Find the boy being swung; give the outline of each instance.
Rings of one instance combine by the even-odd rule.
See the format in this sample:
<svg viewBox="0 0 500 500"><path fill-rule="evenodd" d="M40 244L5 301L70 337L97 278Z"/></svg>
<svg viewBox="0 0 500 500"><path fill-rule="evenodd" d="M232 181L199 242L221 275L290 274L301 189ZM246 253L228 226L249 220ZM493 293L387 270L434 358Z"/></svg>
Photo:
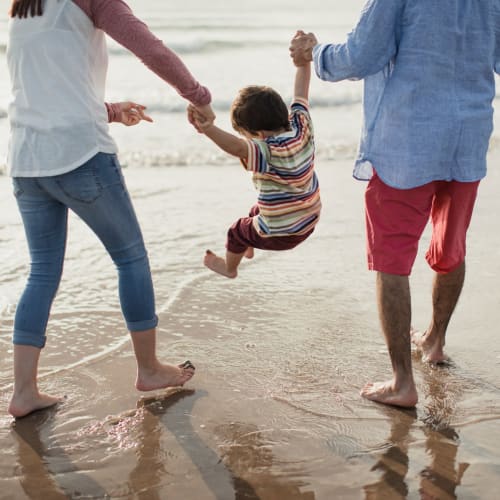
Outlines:
<svg viewBox="0 0 500 500"><path fill-rule="evenodd" d="M286 250L294 248L311 234L319 219L321 205L318 180L314 170L314 149L313 128L308 109L308 97L311 71L310 62L303 65L297 66L295 79L294 98L289 111L279 94L269 87L261 86L249 86L240 91L231 108L231 119L234 129L245 138L240 138L217 127L213 121L206 120L193 105L188 107L188 118L198 131L204 134L224 151L239 158L245 169L253 172L253 181L258 192L258 202L251 209L248 217L241 218L230 227L227 236L225 259L207 250L203 263L213 271L229 278L236 278L238 267L243 257L252 258L254 248L266 250Z"/></svg>

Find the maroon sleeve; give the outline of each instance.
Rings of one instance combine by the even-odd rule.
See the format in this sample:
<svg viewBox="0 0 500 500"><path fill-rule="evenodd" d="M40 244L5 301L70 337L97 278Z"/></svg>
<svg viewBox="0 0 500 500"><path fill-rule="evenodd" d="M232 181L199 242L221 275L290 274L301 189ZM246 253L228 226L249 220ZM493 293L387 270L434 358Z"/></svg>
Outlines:
<svg viewBox="0 0 500 500"><path fill-rule="evenodd" d="M107 111L108 117L108 121L109 123L114 122L121 122L122 113L120 105L117 103L108 103L104 102Z"/></svg>
<svg viewBox="0 0 500 500"><path fill-rule="evenodd" d="M193 76L178 56L150 31L146 24L137 18L126 3L121 0L71 0L88 15L96 27L102 30L117 42L132 52L152 71L165 81L174 87L181 96L195 105L203 105L211 103L211 96L209 90L198 82Z"/></svg>

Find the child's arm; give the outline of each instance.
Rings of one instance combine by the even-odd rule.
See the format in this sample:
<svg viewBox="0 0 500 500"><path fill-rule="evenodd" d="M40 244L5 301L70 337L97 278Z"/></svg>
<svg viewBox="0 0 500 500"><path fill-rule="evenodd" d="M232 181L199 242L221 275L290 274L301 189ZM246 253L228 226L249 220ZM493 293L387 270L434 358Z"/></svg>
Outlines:
<svg viewBox="0 0 500 500"><path fill-rule="evenodd" d="M246 141L236 136L221 129L214 124L213 120L207 119L194 106L190 105L188 108L188 116L190 123L192 123L199 132L204 134L218 146L222 150L229 154L244 160L248 159L248 145Z"/></svg>
<svg viewBox="0 0 500 500"><path fill-rule="evenodd" d="M225 152L244 160L248 159L248 145L246 141L238 137L219 128L216 125L212 124L202 132Z"/></svg>
<svg viewBox="0 0 500 500"><path fill-rule="evenodd" d="M309 89L311 76L311 64L312 63L308 62L303 65L297 66L296 71L294 93L294 98L300 98L308 102Z"/></svg>

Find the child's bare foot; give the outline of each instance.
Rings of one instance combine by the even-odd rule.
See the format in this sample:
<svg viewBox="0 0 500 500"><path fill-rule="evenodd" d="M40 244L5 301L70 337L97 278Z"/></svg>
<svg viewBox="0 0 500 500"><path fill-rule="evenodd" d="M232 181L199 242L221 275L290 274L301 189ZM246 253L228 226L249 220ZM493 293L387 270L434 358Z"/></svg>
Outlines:
<svg viewBox="0 0 500 500"><path fill-rule="evenodd" d="M15 394L13 395L8 408L8 412L15 418L20 418L26 416L35 411L51 407L63 401L65 398L56 397L41 393L36 393L34 394L30 392L29 394Z"/></svg>
<svg viewBox="0 0 500 500"><path fill-rule="evenodd" d="M415 406L418 400L418 396L414 385L409 385L400 389L396 389L392 380L391 381L375 383L367 383L361 392L361 396L367 399L384 404L407 408L411 408Z"/></svg>
<svg viewBox="0 0 500 500"><path fill-rule="evenodd" d="M177 366L158 363L154 369L143 369L138 371L136 383L137 390L142 391L150 391L170 387L177 387L182 386L194 376L195 368L188 360L182 364Z"/></svg>
<svg viewBox="0 0 500 500"><path fill-rule="evenodd" d="M252 247L248 247L245 253L245 257L248 259L252 259L254 256L254 248Z"/></svg>
<svg viewBox="0 0 500 500"><path fill-rule="evenodd" d="M213 271L229 278L235 278L237 275L237 271L229 272L227 269L226 262L223 258L219 257L210 250L207 250L204 259L204 265Z"/></svg>
<svg viewBox="0 0 500 500"><path fill-rule="evenodd" d="M412 329L410 333L412 342L416 347L418 351L422 354L422 361L434 364L444 364L449 363L450 359L444 352L442 343L439 341L432 343L428 340L427 332L422 333L418 330Z"/></svg>

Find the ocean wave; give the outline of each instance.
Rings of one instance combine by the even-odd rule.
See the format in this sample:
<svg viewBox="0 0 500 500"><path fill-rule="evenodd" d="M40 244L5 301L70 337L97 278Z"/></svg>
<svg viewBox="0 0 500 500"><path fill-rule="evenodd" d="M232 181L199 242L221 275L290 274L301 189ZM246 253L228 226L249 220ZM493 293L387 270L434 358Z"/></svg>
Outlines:
<svg viewBox="0 0 500 500"><path fill-rule="evenodd" d="M311 110L314 114L314 109L322 109L359 105L362 100L361 96L353 93L347 93L338 95L321 97L311 97L310 101ZM153 115L158 114L186 113L186 103L182 100L176 98L170 102L147 102L147 111ZM213 109L220 112L228 112L231 107L233 98L227 99L214 99L212 102ZM291 102L291 96L284 97L285 102Z"/></svg>
<svg viewBox="0 0 500 500"><path fill-rule="evenodd" d="M194 39L186 42L166 42L167 46L176 53L182 55L212 53L228 50L243 49L249 47L266 47L280 45L276 40L249 40L210 40ZM118 45L109 47L109 55L117 57L131 55L131 51L121 46ZM289 45L288 42L283 42L281 45Z"/></svg>
<svg viewBox="0 0 500 500"><path fill-rule="evenodd" d="M151 150L130 151L122 150L119 155L120 162L124 168L165 167L184 167L204 165L214 167L232 165L238 163L237 159L211 147L195 147L193 148L151 151ZM352 139L340 140L329 138L320 139L316 138L316 149L315 160L316 164L333 161L348 160L354 161L358 148L358 137L353 137ZM490 142L490 151L498 150L500 146L500 136L493 135Z"/></svg>
<svg viewBox="0 0 500 500"><path fill-rule="evenodd" d="M312 113L315 109L321 109L334 108L344 106L357 105L361 103L361 96L349 93L339 95L324 97L311 97L310 102ZM147 112L153 115L186 113L186 102L181 99L176 98L169 102L147 102ZM228 112L232 104L232 98L226 99L215 99L212 103L213 109L219 112ZM6 119L8 115L6 110L0 108L0 121ZM284 102L290 102L292 97L286 97Z"/></svg>
<svg viewBox="0 0 500 500"><path fill-rule="evenodd" d="M171 151L121 151L119 155L121 164L124 168L165 167L184 167L204 165L217 167L220 166L231 165L237 163L237 159L211 148L200 148L196 149ZM325 161L334 161L354 158L357 150L357 141L350 143L343 142L318 144L316 148L316 162Z"/></svg>

